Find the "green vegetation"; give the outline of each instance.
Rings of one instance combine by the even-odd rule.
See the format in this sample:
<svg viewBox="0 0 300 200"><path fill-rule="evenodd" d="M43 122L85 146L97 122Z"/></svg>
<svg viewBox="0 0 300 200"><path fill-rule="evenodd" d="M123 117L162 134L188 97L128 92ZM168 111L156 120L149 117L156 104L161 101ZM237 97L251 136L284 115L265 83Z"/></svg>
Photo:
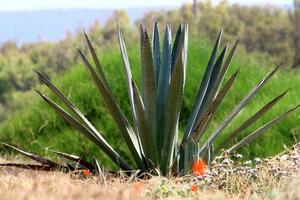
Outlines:
<svg viewBox="0 0 300 200"><path fill-rule="evenodd" d="M276 64L284 61L286 69L292 67L297 68L299 65L299 51L300 47L299 32L299 0L295 0L294 9L287 9L272 7L250 7L238 5L230 5L226 1L222 1L218 5L214 5L209 1L199 1L192 13L192 4L185 4L179 9L162 12L151 12L147 13L139 20L134 25L130 23L127 13L123 11L116 11L105 24L101 24L97 21L87 30L95 46L108 47L116 43L116 20L118 19L122 25L124 33L127 35L127 39L134 42L138 41L138 26L142 20L146 27L152 26L154 21L158 21L162 23L170 22L177 25L182 21L186 21L192 25L190 31L192 38L200 35L213 41L220 28L224 28L224 37L225 41L233 41L239 38L240 49L252 54L263 62L270 64ZM14 98L20 93L29 91L39 83L32 73L32 67L52 77L57 74L63 75L66 70L80 63L80 59L74 49L81 48L85 54L87 49L85 48L81 38L81 29L73 33L67 32L65 38L57 43L43 42L39 42L32 44L24 44L18 47L14 41L9 41L0 46L0 121L4 121L11 111L17 110L19 107L18 101Z"/></svg>
<svg viewBox="0 0 300 200"><path fill-rule="evenodd" d="M294 0L295 4L293 9L287 9L271 6L245 6L238 4L229 4L226 0L222 0L219 4L215 5L209 0L207 1L198 1L197 5L194 8L195 13L191 12L193 8L191 4L186 4L177 10L172 10L165 12L151 12L146 14L141 20L148 26L152 24L155 20L162 22L175 22L180 23L180 21L185 20L193 25L191 29L192 34L198 35L200 33L205 34L209 39L214 40L213 36L217 34L220 28L223 27L225 31L224 38L230 41L235 40L237 36L241 44L246 51L266 54L270 55L272 59L278 62L285 61L287 67L292 66L296 68L300 66L296 59L299 57L299 36L298 32L299 26L299 12L300 8L299 0Z"/></svg>
<svg viewBox="0 0 300 200"><path fill-rule="evenodd" d="M9 119L0 125L0 140L5 142L24 147L26 149L43 155L46 153L44 147L84 156L101 158L101 164L106 165L110 165L109 160L97 149L95 145L89 142L86 138L79 135L74 136L74 131L60 119L38 98L33 97L29 94L30 101L26 103L21 110L11 115ZM117 149L126 160L131 160L127 153L127 149L124 143L120 140L118 131L111 119L106 113L104 103L99 97L95 87L91 84L89 79L85 72L83 72L82 66L75 66L66 73L64 77L55 78L54 82L66 95L84 114L95 126L99 130L103 130L104 137L113 147L117 147ZM241 53L233 62L228 74L233 74L239 67L241 71L236 83L230 91L228 95L207 132L211 133L242 98L269 70L261 67L262 62L243 53ZM212 45L207 41L202 39L200 40L192 39L189 45L187 76L187 85L184 96L181 115L180 134L183 133L190 110L194 102L200 81L209 58L210 53L213 49L207 48ZM240 113L238 118L225 131L216 142L218 145L228 133L232 131L267 103L287 89L294 85L298 85L299 79L296 73L285 72L281 72L276 75L245 109ZM263 156L273 154L282 150L282 144L291 145L298 132L297 127L296 115L293 115L282 123L269 130L267 134L259 140L243 149L243 153L247 156ZM113 46L102 54L101 58L105 73L109 80L114 95L121 108L129 119L133 119L130 113L130 106L126 93L125 78L122 73L122 65L121 58ZM289 107L297 105L297 88L292 88L291 92L283 98L282 102L275 107L272 111L272 115L269 114L265 115L249 129L247 129L240 135L239 139L266 123L274 116L278 116ZM133 44L128 50L129 59L131 63L133 75L135 80L140 80L140 66L138 46ZM26 99L26 95L20 95L18 98ZM50 99L59 100L50 94ZM203 139L207 139L208 134L205 134ZM39 88L44 92L44 87ZM227 81L229 77L224 79Z"/></svg>

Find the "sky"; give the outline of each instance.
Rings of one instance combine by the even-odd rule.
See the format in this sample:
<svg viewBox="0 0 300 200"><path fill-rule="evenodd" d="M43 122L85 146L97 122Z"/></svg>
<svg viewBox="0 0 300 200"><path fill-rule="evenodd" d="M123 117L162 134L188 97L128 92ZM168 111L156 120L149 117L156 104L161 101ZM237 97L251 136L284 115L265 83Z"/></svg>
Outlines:
<svg viewBox="0 0 300 200"><path fill-rule="evenodd" d="M137 7L149 7L172 6L179 6L186 2L192 2L192 0L0 0L0 11L11 11L30 10L53 9L59 9L82 8L113 8L113 9ZM252 1L246 0L227 0L231 3L237 3L249 5L258 4L260 5L265 4L270 4L280 6L291 6L293 1L294 0L250 0ZM220 0L213 0L213 2L217 2Z"/></svg>

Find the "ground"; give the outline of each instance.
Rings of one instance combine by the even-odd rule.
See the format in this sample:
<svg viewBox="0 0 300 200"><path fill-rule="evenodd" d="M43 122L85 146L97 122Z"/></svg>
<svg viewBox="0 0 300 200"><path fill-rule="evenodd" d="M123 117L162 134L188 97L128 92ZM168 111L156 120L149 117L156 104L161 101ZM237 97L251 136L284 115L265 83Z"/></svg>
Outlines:
<svg viewBox="0 0 300 200"><path fill-rule="evenodd" d="M189 176L177 178L173 178L153 177L148 180L131 179L119 177L113 177L108 174L103 178L93 176L85 174L81 171L68 174L60 172L40 172L21 169L5 168L1 168L0 183L0 195L2 200L15 199L28 199L32 200L39 199L120 199L207 199L215 200L236 199L246 199L257 200L255 199L293 200L300 199L300 174L298 170L300 167L300 144L296 144L292 149L274 157L266 159L255 159L251 162L243 162L239 161L240 155L233 157L223 156L216 159L211 168L204 176ZM1 164L5 161L1 159Z"/></svg>

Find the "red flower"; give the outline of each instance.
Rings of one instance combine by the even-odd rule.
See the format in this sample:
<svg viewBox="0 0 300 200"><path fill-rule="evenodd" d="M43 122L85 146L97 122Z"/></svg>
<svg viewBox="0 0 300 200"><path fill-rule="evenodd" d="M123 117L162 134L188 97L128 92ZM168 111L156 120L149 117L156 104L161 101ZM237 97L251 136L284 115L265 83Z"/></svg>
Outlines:
<svg viewBox="0 0 300 200"><path fill-rule="evenodd" d="M90 170L88 169L83 169L82 174L84 175L82 176L86 176L85 177L90 175Z"/></svg>
<svg viewBox="0 0 300 200"><path fill-rule="evenodd" d="M194 175L199 176L201 176L205 174L206 166L206 165L205 161L200 159L201 160L196 160L193 165L192 168Z"/></svg>
<svg viewBox="0 0 300 200"><path fill-rule="evenodd" d="M191 187L191 191L194 192L198 191L198 186L196 185L192 185Z"/></svg>
<svg viewBox="0 0 300 200"><path fill-rule="evenodd" d="M132 184L132 188L131 189L134 194L136 194L140 193L144 186L145 185L141 182L136 182Z"/></svg>

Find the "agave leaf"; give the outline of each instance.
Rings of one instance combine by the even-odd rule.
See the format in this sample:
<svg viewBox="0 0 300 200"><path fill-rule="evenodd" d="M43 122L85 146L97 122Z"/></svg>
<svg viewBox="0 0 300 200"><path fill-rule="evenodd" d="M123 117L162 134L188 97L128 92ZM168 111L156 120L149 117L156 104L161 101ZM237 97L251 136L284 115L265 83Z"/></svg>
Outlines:
<svg viewBox="0 0 300 200"><path fill-rule="evenodd" d="M77 120L84 124L86 128L87 128L94 132L98 135L97 131L94 127L86 118L75 105L71 102L55 87L50 81L47 77L38 71L35 70L35 71L38 76L39 80L43 82L58 98L67 106L67 108L71 110Z"/></svg>
<svg viewBox="0 0 300 200"><path fill-rule="evenodd" d="M170 169L171 169L173 173L178 174L178 173L180 170L180 148L178 144L178 135L180 134L176 134L174 140L173 144L174 146L173 155L172 159L173 157L173 163L170 164Z"/></svg>
<svg viewBox="0 0 300 200"><path fill-rule="evenodd" d="M218 108L223 100L225 96L228 92L230 88L231 88L237 77L239 72L239 70L233 74L225 84L221 91L218 93L216 97L213 101L208 111L201 121L198 124L192 134L194 137L195 138L200 138L197 140L199 140L205 131L209 123L210 123L214 116Z"/></svg>
<svg viewBox="0 0 300 200"><path fill-rule="evenodd" d="M225 62L222 67L217 79L217 82L215 83L215 87L213 90L212 96L215 98L210 106L209 110L207 111L212 113L210 120L214 115L215 111L218 107L218 106L221 102L228 91L231 87L233 83L236 79L239 70L233 75L225 85L224 89L226 90L219 93L221 94L216 96L219 96L219 100L217 97L214 97L219 89L224 79L226 73L234 55L235 54L238 43L238 40L237 40L226 59ZM202 135L201 136L202 133L201 132L204 132L205 128L205 126L203 130L201 130L199 137L194 137L199 141ZM211 100L210 98L209 103ZM218 57L221 58L221 56ZM225 89L228 88L227 90ZM200 121L202 120L197 120Z"/></svg>
<svg viewBox="0 0 300 200"><path fill-rule="evenodd" d="M192 131L193 130L197 115L197 114L204 99L209 83L213 69L215 65L214 64L216 58L222 35L222 31L221 31L217 39L212 53L205 72L204 77L202 80L202 82L198 91L198 92L194 106L188 120L187 126L182 139L182 143L186 142L188 138L189 138Z"/></svg>
<svg viewBox="0 0 300 200"><path fill-rule="evenodd" d="M155 68L153 62L151 45L149 37L147 32L145 28L141 24L141 54L142 76L142 100L144 104L144 109L143 113L145 120L147 128L146 132L144 134L144 138L150 146L147 149L148 156L150 156L150 158L155 164L157 161L157 157L156 146L156 88L156 83ZM137 86L136 89L137 92ZM142 137L142 135L139 136Z"/></svg>
<svg viewBox="0 0 300 200"><path fill-rule="evenodd" d="M53 161L39 156L25 151L21 149L6 143L2 143L4 142L0 143L3 144L3 145L13 149L18 152L33 160L34 160L42 164L42 165L46 165L54 168L57 168L64 167L59 164Z"/></svg>
<svg viewBox="0 0 300 200"><path fill-rule="evenodd" d="M134 102L133 88L132 83L132 75L128 58L125 44L122 33L119 27L118 28L118 32L119 44L121 52L123 62L126 76L126 80L127 84L129 98L131 106L133 112L134 122L137 130L138 132L138 124L137 113L136 108Z"/></svg>
<svg viewBox="0 0 300 200"><path fill-rule="evenodd" d="M216 112L216 111L220 104L223 100L225 96L228 92L232 85L235 81L239 72L239 69L237 72L233 74L225 84L223 88L217 95L210 106L206 114L199 120L198 124L194 128L193 132L190 134L198 141L199 141L203 135L206 129L208 124L210 123ZM237 40L226 59L220 72L218 77L217 82L215 85L214 91L212 96L214 96L219 89L224 79L226 73L234 55L239 41Z"/></svg>
<svg viewBox="0 0 300 200"><path fill-rule="evenodd" d="M88 129L92 132L98 136L96 137L101 137L97 130L95 128L86 118L72 102L70 102L54 85L47 79L48 78L39 72L37 70L36 72L40 80L50 88L62 101L72 112L77 120ZM120 123L121 128L124 128L122 122L121 120ZM116 115L114 116L118 117L117 112L115 113ZM102 89L106 91L108 90L103 89L104 87ZM90 68L91 66L87 64ZM128 130L124 129L122 129L126 131ZM129 124L129 128L130 130L130 126ZM85 58L84 56L83 61ZM107 100L109 100L108 98ZM114 109L113 107L112 109ZM124 120L126 120L125 118ZM96 77L96 74L95 75Z"/></svg>
<svg viewBox="0 0 300 200"><path fill-rule="evenodd" d="M218 83L215 84L220 86L218 87L220 87L225 77L225 75L232 60L234 55L235 55L235 54L239 41L237 40L231 50L224 63L219 76ZM219 91L219 88L218 89Z"/></svg>
<svg viewBox="0 0 300 200"><path fill-rule="evenodd" d="M36 71L37 74L40 80L50 88L62 101L73 113L75 115L75 119L79 121L83 126L99 138L103 138L102 137L99 133L94 127L79 110L74 104L73 104L48 80L47 77L40 73L41 72ZM40 94L40 93L38 90L37 92Z"/></svg>
<svg viewBox="0 0 300 200"><path fill-rule="evenodd" d="M233 152L237 150L243 146L250 143L251 142L258 137L263 133L269 128L275 124L279 122L291 113L300 107L300 105L297 105L297 106L284 113L276 118L272 120L247 136L243 139L231 147L228 151L229 153Z"/></svg>
<svg viewBox="0 0 300 200"><path fill-rule="evenodd" d="M151 133L151 129L148 122L146 118L145 108L143 104L142 100L136 85L134 81L132 79L132 86L133 92L132 97L133 95L134 106L136 111L138 124L137 123L138 129L138 130L143 150L146 158L145 158L147 163L149 168L151 162L156 162L156 150L155 152L153 137ZM152 160L149 164L148 159Z"/></svg>
<svg viewBox="0 0 300 200"><path fill-rule="evenodd" d="M95 50L88 37L85 31L84 30L84 35L87 43L94 62L97 69L99 73L99 76L101 80L108 90L109 88L110 90L110 87L108 82L103 71L103 69L101 64L96 54Z"/></svg>
<svg viewBox="0 0 300 200"><path fill-rule="evenodd" d="M237 70L228 80L224 85L224 86L220 92L217 95L213 101L212 105L210 107L209 112L215 113L220 105L224 98L227 94L236 80L238 75L240 71L241 70Z"/></svg>
<svg viewBox="0 0 300 200"><path fill-rule="evenodd" d="M193 129L195 129L200 122L201 121L202 121L210 106L216 94L219 87L220 86L216 84L220 84L219 79L223 79L224 78L219 76L221 71L222 63L225 56L226 51L227 49L227 45L223 50L215 64L215 65L212 72L208 87L202 103L197 114L195 123ZM200 135L192 135L191 133L191 137L196 141L199 141L200 137Z"/></svg>
<svg viewBox="0 0 300 200"><path fill-rule="evenodd" d="M185 50L184 48L185 44L184 45L185 32L180 36L179 47L179 51L173 72L172 73L171 81L169 87L167 99L165 119L164 143L163 147L162 156L162 162L161 167L164 174L168 171L173 161L173 156L177 154L177 152L174 152L175 148L175 145L177 145L178 125L181 107L183 95L185 79L185 64L183 59L183 55Z"/></svg>
<svg viewBox="0 0 300 200"><path fill-rule="evenodd" d="M12 163L2 163L1 162L0 167L13 167L18 168L31 170L38 171L53 171L58 169L57 167L47 165L33 164L28 164ZM68 172L69 170L66 168L64 169ZM60 169L62 168L58 168Z"/></svg>
<svg viewBox="0 0 300 200"><path fill-rule="evenodd" d="M52 150L49 150L52 152L58 155L67 159L75 162L90 170L90 171L94 171L94 165L84 160L78 156L74 155L61 152Z"/></svg>
<svg viewBox="0 0 300 200"><path fill-rule="evenodd" d="M180 145L181 156L180 157L180 173L187 174L191 172L192 166L195 159L199 159L194 156L197 156L198 146L196 142L191 138L186 142Z"/></svg>
<svg viewBox="0 0 300 200"><path fill-rule="evenodd" d="M176 60L177 58L180 53L180 44L179 44L181 39L182 31L182 24L180 24L177 30L175 39L172 51L172 61L171 70L172 72L175 66L176 62Z"/></svg>
<svg viewBox="0 0 300 200"><path fill-rule="evenodd" d="M101 135L102 134L96 135L95 133L88 129L77 120L71 115L62 108L47 97L38 91L37 91L40 96L44 99L47 104L63 118L74 128L87 137L106 153L111 159L114 162L122 169L125 170L131 170L131 168L120 156L107 142Z"/></svg>
<svg viewBox="0 0 300 200"><path fill-rule="evenodd" d="M88 61L84 55L79 49L78 51L81 57L86 68L93 79L98 90L102 96L105 103L111 115L115 121L120 131L124 138L126 143L132 154L135 161L138 166L144 169L144 165L142 161L142 153L140 149L139 142L139 140L134 132L131 127L123 112L121 110L115 100L110 90L107 89L101 80Z"/></svg>
<svg viewBox="0 0 300 200"><path fill-rule="evenodd" d="M288 91L287 89L285 92L276 97L271 101L264 106L252 116L248 119L240 126L230 133L226 139L222 141L222 142L218 148L217 149L218 152L222 148L231 141L240 133L252 124L257 121L260 117L271 109L277 104Z"/></svg>
<svg viewBox="0 0 300 200"><path fill-rule="evenodd" d="M158 23L156 22L154 27L153 34L153 50L152 48L153 63L155 68L156 82L158 82L159 73L160 69L161 59L160 45L159 30Z"/></svg>
<svg viewBox="0 0 300 200"><path fill-rule="evenodd" d="M200 141L199 140L203 134L205 129L206 129L207 125L210 121L211 120L214 113L208 111L202 118L201 120L196 127L192 133L193 135L189 139L193 138L193 140L195 140Z"/></svg>
<svg viewBox="0 0 300 200"><path fill-rule="evenodd" d="M187 62L188 46L189 27L187 23L185 23L183 28L184 34L184 45L183 49L184 47L183 56L183 62L185 65L184 69L185 68L186 69Z"/></svg>
<svg viewBox="0 0 300 200"><path fill-rule="evenodd" d="M211 166L211 162L212 162L214 156L213 145L214 144L211 144L208 149L208 159L207 160L208 166Z"/></svg>
<svg viewBox="0 0 300 200"><path fill-rule="evenodd" d="M147 131L145 128L147 125L142 122L144 116L143 112L143 104L142 100L137 98L137 96L134 96L138 94L140 98L139 91L138 93L138 88L133 88L133 83L132 85L133 80L128 57L124 40L122 33L118 25L118 36L120 49L124 66L124 68L126 76L126 80L128 91L129 98L133 114L134 122L136 130L136 135L139 140L141 140L140 135L146 130L148 133L149 129ZM141 105L136 105L137 101L135 100L140 100ZM145 159L145 154L141 156ZM143 147L140 146L141 152ZM150 158L146 157L146 160ZM142 110L137 110L137 109L141 109Z"/></svg>
<svg viewBox="0 0 300 200"><path fill-rule="evenodd" d="M170 23L166 25L163 47L162 52L161 62L158 81L157 90L157 140L158 152L162 152L163 145L164 141L164 136L165 124L164 126L165 110L166 102L169 84L171 73L171 63L172 45L171 30ZM160 160L160 154L158 154Z"/></svg>
<svg viewBox="0 0 300 200"><path fill-rule="evenodd" d="M275 73L281 66L282 65L279 65L265 77L243 98L233 110L224 120L220 125L211 135L207 140L206 144L203 145L203 146L200 151L200 155L208 145L207 144L211 144L228 125L234 118L250 101L253 97L267 82Z"/></svg>

